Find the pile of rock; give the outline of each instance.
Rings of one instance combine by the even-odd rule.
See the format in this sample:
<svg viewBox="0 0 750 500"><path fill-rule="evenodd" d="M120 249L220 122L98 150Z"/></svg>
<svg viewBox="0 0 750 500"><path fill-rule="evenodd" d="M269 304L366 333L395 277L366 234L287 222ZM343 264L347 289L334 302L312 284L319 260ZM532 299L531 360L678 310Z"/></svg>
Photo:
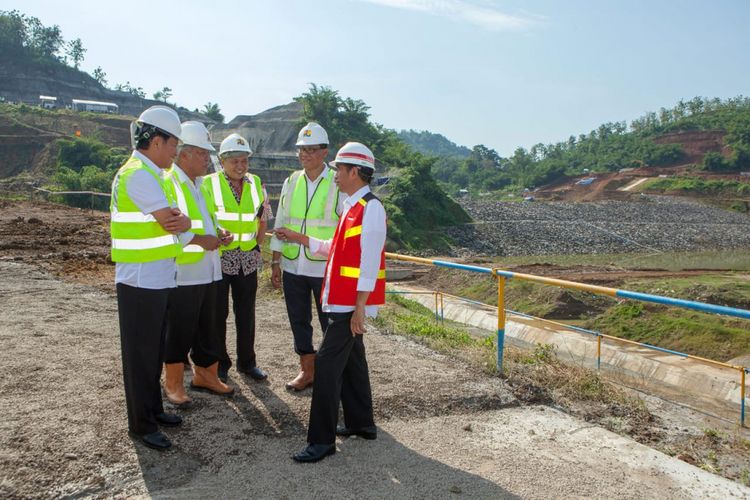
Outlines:
<svg viewBox="0 0 750 500"><path fill-rule="evenodd" d="M531 203L466 201L461 204L476 222L443 229L455 241L460 253L500 255L620 253L656 251L695 251L700 250L750 248L750 216L711 207L688 200L670 197L649 196L638 202L610 201L583 203L555 202L537 202Z"/></svg>

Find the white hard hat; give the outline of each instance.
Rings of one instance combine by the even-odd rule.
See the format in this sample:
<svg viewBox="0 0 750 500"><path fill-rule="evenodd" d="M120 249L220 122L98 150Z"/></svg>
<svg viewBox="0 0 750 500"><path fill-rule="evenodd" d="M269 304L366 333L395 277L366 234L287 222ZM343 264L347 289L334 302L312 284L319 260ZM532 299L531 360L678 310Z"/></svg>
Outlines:
<svg viewBox="0 0 750 500"><path fill-rule="evenodd" d="M239 134L233 133L228 136L221 142L220 146L219 155L221 156L226 153L237 152L244 152L251 156L252 151L249 146L248 141Z"/></svg>
<svg viewBox="0 0 750 500"><path fill-rule="evenodd" d="M362 144L357 142L348 142L337 152L335 159L332 163L337 164L341 163L350 164L369 169L374 171L375 167L375 159L371 150Z"/></svg>
<svg viewBox="0 0 750 500"><path fill-rule="evenodd" d="M161 105L157 105L144 110L136 121L136 126L141 128L143 124L155 127L179 139L181 136L181 126L179 116L173 109Z"/></svg>
<svg viewBox="0 0 750 500"><path fill-rule="evenodd" d="M296 144L296 146L328 145L329 141L327 133L322 126L314 122L310 122L300 130Z"/></svg>
<svg viewBox="0 0 750 500"><path fill-rule="evenodd" d="M212 145L210 139L210 134L203 123L196 121L187 121L182 123L181 128L181 140L183 144L193 146L210 151L215 151L215 149Z"/></svg>

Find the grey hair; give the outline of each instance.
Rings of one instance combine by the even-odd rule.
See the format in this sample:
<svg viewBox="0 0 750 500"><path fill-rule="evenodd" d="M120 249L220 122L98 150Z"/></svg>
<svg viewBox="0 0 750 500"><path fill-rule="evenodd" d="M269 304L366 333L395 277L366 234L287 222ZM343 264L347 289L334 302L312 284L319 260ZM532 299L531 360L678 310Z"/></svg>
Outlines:
<svg viewBox="0 0 750 500"><path fill-rule="evenodd" d="M182 152L187 152L193 149L202 149L198 147L193 145L185 144L178 144L177 149L177 153L178 157Z"/></svg>

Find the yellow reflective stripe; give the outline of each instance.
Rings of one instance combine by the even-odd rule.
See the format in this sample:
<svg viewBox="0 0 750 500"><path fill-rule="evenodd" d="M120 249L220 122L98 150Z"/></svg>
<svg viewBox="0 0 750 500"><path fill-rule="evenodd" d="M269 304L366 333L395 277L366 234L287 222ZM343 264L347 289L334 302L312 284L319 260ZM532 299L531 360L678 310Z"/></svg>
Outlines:
<svg viewBox="0 0 750 500"><path fill-rule="evenodd" d="M112 248L122 250L142 250L153 249L176 244L178 242L176 237L170 234L163 236L151 238L131 239L112 239Z"/></svg>
<svg viewBox="0 0 750 500"><path fill-rule="evenodd" d="M154 222L157 220L150 214L144 214L141 212L111 212L111 218L112 222L133 223L147 223Z"/></svg>
<svg viewBox="0 0 750 500"><path fill-rule="evenodd" d="M362 233L362 225L358 225L360 226L355 226L345 231L344 237L345 239L359 235Z"/></svg>
<svg viewBox="0 0 750 500"><path fill-rule="evenodd" d="M344 277L355 278L360 278L360 269L352 267L345 266L341 266L340 271L340 275ZM386 277L386 273L385 269L379 270L377 278L379 279L383 279Z"/></svg>
<svg viewBox="0 0 750 500"><path fill-rule="evenodd" d="M340 275L344 277L354 278L358 278L360 274L360 269L358 268L350 267L346 266L342 266L340 270Z"/></svg>
<svg viewBox="0 0 750 500"><path fill-rule="evenodd" d="M357 201L364 207L367 203L363 198L359 198L361 199Z"/></svg>

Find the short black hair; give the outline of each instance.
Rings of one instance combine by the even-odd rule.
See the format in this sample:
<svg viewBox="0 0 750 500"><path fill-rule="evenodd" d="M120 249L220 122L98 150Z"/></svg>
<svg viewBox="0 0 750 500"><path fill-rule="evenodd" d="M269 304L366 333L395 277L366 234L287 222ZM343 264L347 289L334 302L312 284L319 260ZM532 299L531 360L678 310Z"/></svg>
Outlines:
<svg viewBox="0 0 750 500"><path fill-rule="evenodd" d="M356 168L357 170L358 177L368 185L372 182L374 175L374 170L369 168L354 164L341 162L343 163L337 163L336 167L345 166L348 168L346 169Z"/></svg>
<svg viewBox="0 0 750 500"><path fill-rule="evenodd" d="M137 150L148 149L151 143L155 137L162 137L166 142L172 135L155 126L147 124L143 124L135 131L136 148Z"/></svg>

